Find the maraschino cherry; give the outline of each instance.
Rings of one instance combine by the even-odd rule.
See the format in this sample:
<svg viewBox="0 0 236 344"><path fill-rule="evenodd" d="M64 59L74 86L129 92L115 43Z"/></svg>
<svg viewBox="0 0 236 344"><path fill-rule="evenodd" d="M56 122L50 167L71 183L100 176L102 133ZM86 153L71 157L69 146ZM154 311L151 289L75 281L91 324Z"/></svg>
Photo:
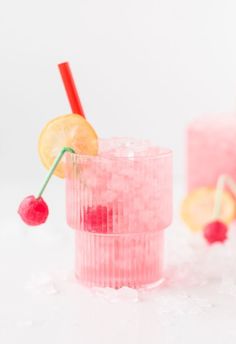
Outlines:
<svg viewBox="0 0 236 344"><path fill-rule="evenodd" d="M43 199L42 197L35 198L35 196L31 195L32 196L27 196L21 203L18 209L18 212L22 220L28 225L33 226L37 226L43 224L47 219L49 212L48 207L46 203Z"/></svg>
<svg viewBox="0 0 236 344"><path fill-rule="evenodd" d="M204 237L207 241L209 244L220 243L224 243L228 238L228 225L223 222L220 219L221 212L223 199L222 200L222 195L224 191L225 185L226 185L230 188L231 192L235 195L236 191L236 186L234 180L230 177L226 175L221 175L218 179L217 184L213 211L212 218L213 220L209 223L206 224L203 229L203 233Z"/></svg>
<svg viewBox="0 0 236 344"><path fill-rule="evenodd" d="M220 243L224 243L226 239L227 241L228 235L227 237L228 232L228 228L226 224L225 224L219 220L216 220L211 222L206 225L205 226L203 230L203 234L208 243L211 244L219 242Z"/></svg>
<svg viewBox="0 0 236 344"><path fill-rule="evenodd" d="M18 211L21 218L27 225L32 226L37 226L43 224L47 219L49 212L48 206L42 197L42 195L48 183L56 168L63 156L66 152L75 153L73 149L69 147L64 147L60 152L54 161L47 175L39 193L36 197L32 195L25 197L19 206Z"/></svg>

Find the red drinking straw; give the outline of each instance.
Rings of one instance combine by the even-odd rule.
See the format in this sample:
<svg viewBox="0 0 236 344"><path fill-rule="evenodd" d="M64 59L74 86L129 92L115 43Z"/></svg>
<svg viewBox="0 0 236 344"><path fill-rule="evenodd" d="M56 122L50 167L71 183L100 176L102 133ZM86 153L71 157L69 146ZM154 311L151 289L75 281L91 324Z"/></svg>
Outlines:
<svg viewBox="0 0 236 344"><path fill-rule="evenodd" d="M68 62L64 62L59 64L58 65L61 75L64 85L67 95L72 111L74 114L78 114L84 117L85 117L85 115L80 100L75 84L71 71L70 67Z"/></svg>

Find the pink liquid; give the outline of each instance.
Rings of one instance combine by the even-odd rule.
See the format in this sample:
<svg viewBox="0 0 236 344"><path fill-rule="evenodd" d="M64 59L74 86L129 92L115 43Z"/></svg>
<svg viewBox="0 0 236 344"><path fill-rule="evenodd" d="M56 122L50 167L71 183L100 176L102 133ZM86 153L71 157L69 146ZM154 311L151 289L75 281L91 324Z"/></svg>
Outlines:
<svg viewBox="0 0 236 344"><path fill-rule="evenodd" d="M111 235L97 235L83 231L78 230L76 233L76 275L79 281L90 287L94 286L118 288L125 286L136 288L157 282L163 275L163 258L164 230L154 233L129 234Z"/></svg>
<svg viewBox="0 0 236 344"><path fill-rule="evenodd" d="M189 191L202 186L215 187L218 177L222 174L227 174L236 180L236 114L230 115L222 115L215 116L207 116L197 119L190 124L187 131L187 187Z"/></svg>
<svg viewBox="0 0 236 344"><path fill-rule="evenodd" d="M163 261L164 229L170 224L172 215L172 180L171 153L166 150L150 146L147 142L139 141L132 142L126 139L100 141L100 154L96 157L83 157L71 154L67 156L67 176L66 180L67 192L67 220L69 225L76 230L76 276L80 282L89 286L111 287L118 288L124 286L136 288L157 282L163 277Z"/></svg>

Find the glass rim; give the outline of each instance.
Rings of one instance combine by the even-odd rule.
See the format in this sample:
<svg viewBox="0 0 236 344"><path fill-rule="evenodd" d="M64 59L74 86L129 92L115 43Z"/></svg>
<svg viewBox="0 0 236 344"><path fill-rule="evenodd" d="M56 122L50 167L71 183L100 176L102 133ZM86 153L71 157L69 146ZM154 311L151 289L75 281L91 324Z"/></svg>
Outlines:
<svg viewBox="0 0 236 344"><path fill-rule="evenodd" d="M149 236L161 235L159 236L164 235L165 231L168 227L167 225L166 227L155 230L135 232L116 232L112 233L110 232L106 233L84 230L83 230L76 228L71 227L71 228L75 233L79 235L80 234L95 237L117 237L121 237L126 238L130 236L144 236L151 235Z"/></svg>
<svg viewBox="0 0 236 344"><path fill-rule="evenodd" d="M108 161L112 160L117 161L121 161L122 159L128 161L148 160L163 159L170 157L172 157L173 151L170 149L165 147L155 146L151 146L158 149L158 152L149 155L142 154L144 155L136 155L132 156L126 155L122 155L118 156L114 155L99 155L99 153L96 155L91 155L75 153L67 152L71 159L75 160L82 160L103 161Z"/></svg>
<svg viewBox="0 0 236 344"><path fill-rule="evenodd" d="M170 149L162 147L156 146L161 150L159 153L150 155L129 156L128 155L118 156L102 156L98 154L96 155L89 155L76 153L68 152L66 153L72 156L76 157L80 159L90 159L109 160L118 160L122 159L129 160L153 159L162 158L170 156L172 156L173 151Z"/></svg>

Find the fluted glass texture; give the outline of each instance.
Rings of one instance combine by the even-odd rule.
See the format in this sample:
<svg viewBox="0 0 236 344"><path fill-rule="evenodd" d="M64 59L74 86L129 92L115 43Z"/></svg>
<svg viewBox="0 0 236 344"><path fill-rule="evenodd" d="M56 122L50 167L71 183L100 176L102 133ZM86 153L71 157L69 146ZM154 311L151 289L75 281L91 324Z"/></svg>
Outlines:
<svg viewBox="0 0 236 344"><path fill-rule="evenodd" d="M154 283L162 278L163 266L164 229L170 224L172 216L172 153L168 150L153 146L148 141L125 139L109 139L99 141L99 154L93 157L67 153L66 161L66 195L67 221L70 226L75 229L76 241L76 276L80 282L89 286L97 286L118 288L124 286L136 288Z"/></svg>

